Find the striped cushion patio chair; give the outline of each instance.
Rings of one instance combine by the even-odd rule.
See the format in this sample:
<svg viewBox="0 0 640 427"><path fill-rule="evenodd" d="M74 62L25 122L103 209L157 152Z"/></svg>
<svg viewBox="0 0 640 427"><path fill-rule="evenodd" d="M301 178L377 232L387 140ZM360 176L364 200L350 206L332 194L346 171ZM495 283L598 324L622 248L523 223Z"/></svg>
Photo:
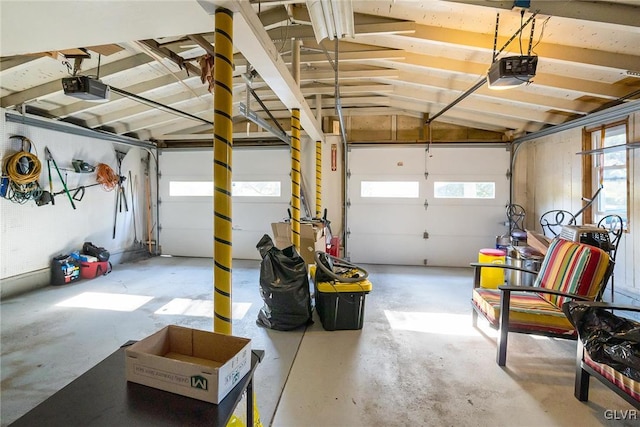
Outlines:
<svg viewBox="0 0 640 427"><path fill-rule="evenodd" d="M605 286L613 268L613 263L606 252L596 247L557 238L551 242L538 272L503 264L491 264L471 263L475 269L474 286L472 294L473 325L477 326L478 314L486 319L493 328L499 330L496 361L499 366L505 366L506 362L508 332L532 334L571 339L576 339L576 332L562 310L562 303L572 300L592 301L601 299ZM500 286L496 289L487 289L480 287L480 273L482 268L499 268L519 271L537 276L532 286Z"/></svg>

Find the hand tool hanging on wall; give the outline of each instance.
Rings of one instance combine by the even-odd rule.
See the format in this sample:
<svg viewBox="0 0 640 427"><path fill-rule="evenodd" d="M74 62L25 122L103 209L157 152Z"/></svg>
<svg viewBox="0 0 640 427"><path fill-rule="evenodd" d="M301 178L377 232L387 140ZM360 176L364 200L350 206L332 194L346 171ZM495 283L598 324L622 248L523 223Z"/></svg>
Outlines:
<svg viewBox="0 0 640 427"><path fill-rule="evenodd" d="M101 183L93 183L95 184L84 185L76 187L77 188L68 189L69 193L73 192L72 197L72 199L77 201L81 201L84 196L85 192L85 189L91 187L95 186L102 185ZM63 191L52 193L52 196L54 196L62 194L66 192L67 190L63 190Z"/></svg>
<svg viewBox="0 0 640 427"><path fill-rule="evenodd" d="M128 212L128 204L125 192L124 180L125 182L126 178L127 177L121 176L120 177L118 187L118 197L119 201L118 202L118 206L119 212L122 212L122 206L124 203L125 211L126 212Z"/></svg>
<svg viewBox="0 0 640 427"><path fill-rule="evenodd" d="M144 172L145 174L145 189L146 197L147 219L147 244L149 253L153 252L152 251L152 218L151 211L152 207L151 196L150 168L150 163L151 155L152 154L148 153L147 158L144 164L145 166Z"/></svg>
<svg viewBox="0 0 640 427"><path fill-rule="evenodd" d="M73 209L76 209L76 207L72 197L68 189L65 181L49 149L45 145L45 154L47 162L51 161L53 164L62 183L64 190L68 197Z"/></svg>
<svg viewBox="0 0 640 427"><path fill-rule="evenodd" d="M41 164L36 154L31 153L33 146L29 138L19 135L12 135L10 139L17 138L21 140L21 148L19 151L9 155L3 159L3 171L0 184L0 195L5 198L15 203L23 204L30 200L34 200L37 204L44 191L40 187L38 181L41 169Z"/></svg>
<svg viewBox="0 0 640 427"><path fill-rule="evenodd" d="M41 197L35 201L39 207L50 203L55 204L55 196L57 196L68 192L72 194L71 198L75 201L81 201L84 196L86 188L97 186L101 186L106 191L111 191L117 187L121 177L118 177L113 170L108 165L101 163L98 164L96 168L90 166L95 169L97 169L96 176L96 183L85 185L80 185L74 188L66 188L62 191L56 192L53 191L53 185L51 177L51 160L48 160L48 172L50 184L49 185L50 191L43 191Z"/></svg>
<svg viewBox="0 0 640 427"><path fill-rule="evenodd" d="M117 219L118 212L122 212L122 204L124 203L126 212L128 212L128 208L124 186L123 184L126 178L121 175L121 169L122 161L126 155L126 153L117 150L115 151L118 168L118 181L116 193L116 199L113 230L112 238L115 239L116 235Z"/></svg>
<svg viewBox="0 0 640 427"><path fill-rule="evenodd" d="M80 159L73 159L72 161L72 165L76 173L91 173L95 171L95 167Z"/></svg>
<svg viewBox="0 0 640 427"><path fill-rule="evenodd" d="M55 205L55 200L54 195L52 178L51 169L51 161L49 157L45 156L47 161L48 175L49 182L49 186L50 200L52 205Z"/></svg>
<svg viewBox="0 0 640 427"><path fill-rule="evenodd" d="M131 203L133 220L134 236L134 245L138 246L137 232L136 221L135 204L135 200L134 185L133 181L131 177L131 171L128 171L129 184L130 188Z"/></svg>

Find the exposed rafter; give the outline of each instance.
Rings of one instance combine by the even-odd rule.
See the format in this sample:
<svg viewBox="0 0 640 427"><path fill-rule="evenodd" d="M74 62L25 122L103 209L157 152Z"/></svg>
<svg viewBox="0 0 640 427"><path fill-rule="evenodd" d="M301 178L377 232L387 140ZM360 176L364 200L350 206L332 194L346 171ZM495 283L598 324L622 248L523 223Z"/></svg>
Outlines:
<svg viewBox="0 0 640 427"><path fill-rule="evenodd" d="M569 5L562 2L543 0L531 0L529 10L536 10L543 15L553 16L610 24L638 27L638 22L640 22L640 7L633 5L616 3L601 1L580 1L579 4ZM498 9L513 10L515 1L483 0L444 0L456 3L462 3L475 6L483 6Z"/></svg>
<svg viewBox="0 0 640 427"><path fill-rule="evenodd" d="M144 138L210 133L210 127L115 94L108 103L89 102L63 95L60 81L67 71L50 51L63 51L89 45L106 45L118 51L113 56L103 57L99 75L106 84L212 121L211 96L201 81L196 59L204 53L214 55L214 24L211 12L220 5L234 11L234 69L233 94L235 126L256 128L239 113L238 103L245 102L260 115L262 107L246 95L249 86L286 130L291 108L301 108L303 127L313 139L323 139L322 124L335 119L335 71L328 59L339 52L338 79L342 108L348 124L362 116L404 116L408 122L424 123L424 115L436 113L485 76L492 61L493 29L499 11L501 27L495 43L503 45L508 34L523 22L519 10L512 10L513 1L456 0L420 2L399 0L367 1L354 0L356 38L347 37L335 43L316 42L304 0L284 1L201 0L192 2L158 2L151 10L132 6L132 2L79 2L83 7L68 10L65 19L72 20L91 10L111 24L78 22L76 31L65 32L60 40L52 41L61 12L50 2L40 2L38 8L28 9L25 2L8 2L2 12L3 53L9 39L11 56L0 58L0 105L80 124L92 128L109 128L115 132ZM539 9L533 51L540 59L532 84L505 91L493 91L483 84L434 123L517 135L556 125L610 106L640 98L640 56L636 47L640 29L639 7L626 0L611 2L578 1L562 2L532 0L529 13ZM32 19L41 19L42 25L32 29L29 39L10 31L16 24L5 15L28 11ZM294 83L291 74L292 38L300 38L300 86ZM97 75L97 56L85 61L84 75ZM151 18L164 24L161 29L144 24ZM517 43L512 43L508 55L520 55ZM165 21L157 18L161 12L172 18ZM247 70L258 72L247 80Z"/></svg>

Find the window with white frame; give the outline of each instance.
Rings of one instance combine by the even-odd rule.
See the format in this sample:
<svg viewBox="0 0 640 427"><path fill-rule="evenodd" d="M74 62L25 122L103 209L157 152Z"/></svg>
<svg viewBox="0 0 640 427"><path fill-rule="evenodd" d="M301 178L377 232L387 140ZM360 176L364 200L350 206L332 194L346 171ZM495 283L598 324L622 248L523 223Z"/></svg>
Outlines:
<svg viewBox="0 0 640 427"><path fill-rule="evenodd" d="M627 143L627 122L607 125L588 130L592 150L598 150L592 159L591 178L593 192L601 187L602 189L592 207L592 222L597 223L606 216L612 214L619 215L623 221L623 228L627 229L628 191L627 164L627 151L624 147Z"/></svg>

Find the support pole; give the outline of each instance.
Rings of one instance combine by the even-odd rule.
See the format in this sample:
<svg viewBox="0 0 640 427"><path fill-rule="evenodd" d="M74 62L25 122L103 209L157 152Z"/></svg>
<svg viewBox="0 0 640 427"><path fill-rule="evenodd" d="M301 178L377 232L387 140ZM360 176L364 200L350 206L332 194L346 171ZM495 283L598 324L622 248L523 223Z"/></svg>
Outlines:
<svg viewBox="0 0 640 427"><path fill-rule="evenodd" d="M301 131L300 112L300 108L293 108L291 119L291 183L292 195L291 199L292 215L291 221L292 243L297 250L300 251L300 224L301 192L300 188L301 178L301 152L300 135ZM294 40L292 48L292 76L299 87L300 65L300 50L301 40Z"/></svg>
<svg viewBox="0 0 640 427"><path fill-rule="evenodd" d="M316 215L315 213L316 218L322 218L322 141L316 141ZM316 118L320 124L322 122L322 100L320 94L316 94L315 100L316 114Z"/></svg>
<svg viewBox="0 0 640 427"><path fill-rule="evenodd" d="M233 15L231 11L219 7L215 12L215 34L214 38L215 54L214 81L214 162L213 166L214 184L214 331L228 335L232 333L231 299L232 287L232 201L231 196L232 174L232 106L233 96L232 92L233 82Z"/></svg>
<svg viewBox="0 0 640 427"><path fill-rule="evenodd" d="M291 228L292 232L292 243L299 252L300 250L300 208L301 204L300 197L301 167L300 136L300 110L297 108L292 109L291 128L291 172L292 194L291 200L292 210Z"/></svg>
<svg viewBox="0 0 640 427"><path fill-rule="evenodd" d="M316 141L316 192L315 215L316 218L322 218L322 141Z"/></svg>

